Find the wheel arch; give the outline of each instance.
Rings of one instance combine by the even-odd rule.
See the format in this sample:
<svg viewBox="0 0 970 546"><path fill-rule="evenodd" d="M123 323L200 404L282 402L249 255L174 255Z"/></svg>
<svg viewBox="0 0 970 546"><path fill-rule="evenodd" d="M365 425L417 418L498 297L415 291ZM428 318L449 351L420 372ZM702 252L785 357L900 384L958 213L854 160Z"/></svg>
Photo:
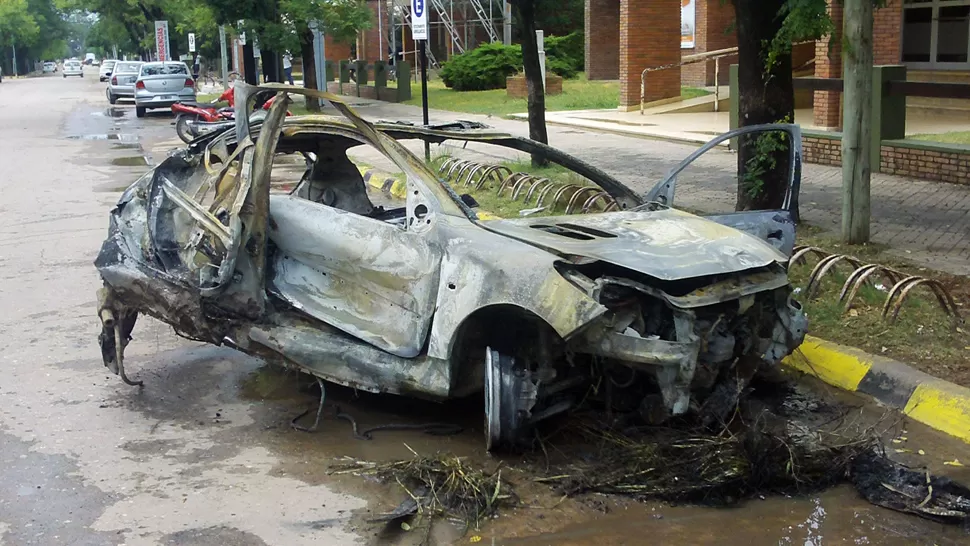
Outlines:
<svg viewBox="0 0 970 546"><path fill-rule="evenodd" d="M465 317L457 327L449 349L448 359L452 364L452 389L458 397L480 390L483 384L485 351L488 346L502 353L516 357L539 358L554 353L565 342L551 323L534 311L519 305L508 303L496 303L479 307Z"/></svg>

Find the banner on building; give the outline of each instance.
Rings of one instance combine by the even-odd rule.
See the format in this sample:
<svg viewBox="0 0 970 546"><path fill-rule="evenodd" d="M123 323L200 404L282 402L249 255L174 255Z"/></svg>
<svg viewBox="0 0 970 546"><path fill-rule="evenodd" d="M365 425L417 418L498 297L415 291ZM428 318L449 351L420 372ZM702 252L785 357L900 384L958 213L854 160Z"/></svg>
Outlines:
<svg viewBox="0 0 970 546"><path fill-rule="evenodd" d="M155 21L155 38L157 61L163 61L170 60L171 57L169 47L169 36L168 21Z"/></svg>
<svg viewBox="0 0 970 546"><path fill-rule="evenodd" d="M428 40L428 34L427 0L411 0L411 20L412 38L415 40Z"/></svg>
<svg viewBox="0 0 970 546"><path fill-rule="evenodd" d="M681 0L681 48L686 49L695 47L695 0Z"/></svg>

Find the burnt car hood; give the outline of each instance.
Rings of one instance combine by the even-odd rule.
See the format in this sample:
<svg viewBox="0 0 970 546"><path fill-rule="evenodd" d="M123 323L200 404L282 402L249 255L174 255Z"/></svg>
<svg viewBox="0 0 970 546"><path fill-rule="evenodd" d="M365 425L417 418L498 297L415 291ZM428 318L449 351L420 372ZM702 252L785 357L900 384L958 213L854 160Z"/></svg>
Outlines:
<svg viewBox="0 0 970 546"><path fill-rule="evenodd" d="M481 224L491 231L535 245L557 254L579 256L604 261L664 280L674 280L736 272L787 262L787 257L769 244L749 234L704 218L673 209L651 211L629 211L582 215L487 221Z"/></svg>

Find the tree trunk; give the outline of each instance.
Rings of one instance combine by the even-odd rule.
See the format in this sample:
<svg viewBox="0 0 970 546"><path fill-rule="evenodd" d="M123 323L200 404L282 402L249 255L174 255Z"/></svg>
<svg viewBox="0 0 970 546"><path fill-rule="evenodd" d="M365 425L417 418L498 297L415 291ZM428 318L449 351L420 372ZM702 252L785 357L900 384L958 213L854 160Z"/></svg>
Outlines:
<svg viewBox="0 0 970 546"><path fill-rule="evenodd" d="M769 123L794 121L794 100L791 57L790 53L779 56L770 70L766 71L766 47L781 28L782 18L779 13L786 0L734 0L739 61L738 72L738 88L739 126L745 126ZM765 210L781 208L788 185L789 163L788 155L790 144L775 147L765 139L780 139L780 134L763 134L739 138L737 210ZM764 152L773 148L784 148L773 152Z"/></svg>
<svg viewBox="0 0 970 546"><path fill-rule="evenodd" d="M843 182L842 237L847 244L858 244L868 242L870 237L871 111L871 96L873 89L873 8L871 0L846 0L844 6L844 123L842 143L842 178Z"/></svg>
<svg viewBox="0 0 970 546"><path fill-rule="evenodd" d="M535 0L520 0L511 3L516 6L519 16L523 62L528 91L528 116L530 139L546 144L548 140L545 117L544 83L542 79L536 35L535 12ZM533 153L532 160L533 166L542 166L548 163L546 158Z"/></svg>
<svg viewBox="0 0 970 546"><path fill-rule="evenodd" d="M282 82L282 78L280 72L279 56L276 52L267 50L261 50L261 56L264 78L266 82Z"/></svg>
<svg viewBox="0 0 970 546"><path fill-rule="evenodd" d="M253 45L252 44L252 37L248 37L244 46L243 47L243 75L246 83L252 85L259 85L256 72L256 64Z"/></svg>
<svg viewBox="0 0 970 546"><path fill-rule="evenodd" d="M317 90L317 78L315 68L315 56L313 40L313 32L309 27L303 26L299 31L300 46L303 65L304 88ZM312 99L308 97L306 100L306 107L308 111L315 112L320 112L320 105L318 99Z"/></svg>

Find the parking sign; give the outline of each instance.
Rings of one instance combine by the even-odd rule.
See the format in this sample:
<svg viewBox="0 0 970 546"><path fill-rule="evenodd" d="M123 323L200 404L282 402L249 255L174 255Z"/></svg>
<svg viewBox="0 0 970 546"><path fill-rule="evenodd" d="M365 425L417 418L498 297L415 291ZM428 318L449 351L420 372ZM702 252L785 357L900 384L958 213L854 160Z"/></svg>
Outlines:
<svg viewBox="0 0 970 546"><path fill-rule="evenodd" d="M412 38L415 40L428 40L427 3L428 0L411 0L411 20Z"/></svg>
<svg viewBox="0 0 970 546"><path fill-rule="evenodd" d="M195 34L193 33L188 33L188 42L189 52L194 53L196 50L196 45Z"/></svg>

